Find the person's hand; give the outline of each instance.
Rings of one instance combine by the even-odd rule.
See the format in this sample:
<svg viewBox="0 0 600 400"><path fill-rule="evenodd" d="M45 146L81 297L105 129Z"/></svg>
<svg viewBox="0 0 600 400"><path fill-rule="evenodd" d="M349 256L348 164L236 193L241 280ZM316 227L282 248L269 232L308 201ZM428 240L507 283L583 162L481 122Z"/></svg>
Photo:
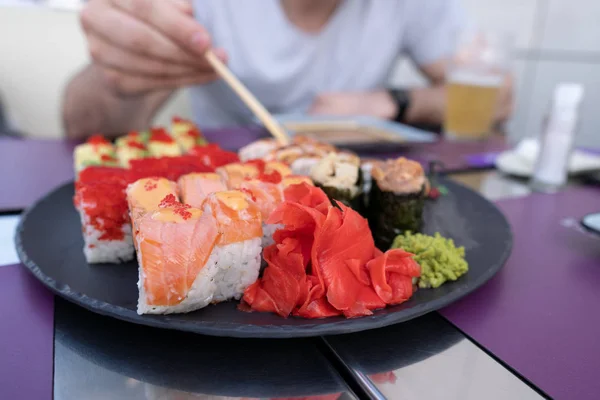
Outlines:
<svg viewBox="0 0 600 400"><path fill-rule="evenodd" d="M387 91L381 90L380 91L362 92L351 92L325 93L317 96L309 110L310 114L338 116L353 116L364 115L377 117L387 119L393 118L397 112L397 107L394 101Z"/></svg>
<svg viewBox="0 0 600 400"><path fill-rule="evenodd" d="M100 71L110 89L115 93L122 96L134 96L153 91L172 89L183 86L207 83L215 79L217 75L204 58L203 54L211 46L209 34L193 17L193 13L190 3L185 0L89 0L81 14L81 23L86 35L90 54L94 64ZM222 50L216 48L215 53L222 61L226 62L226 53Z"/></svg>

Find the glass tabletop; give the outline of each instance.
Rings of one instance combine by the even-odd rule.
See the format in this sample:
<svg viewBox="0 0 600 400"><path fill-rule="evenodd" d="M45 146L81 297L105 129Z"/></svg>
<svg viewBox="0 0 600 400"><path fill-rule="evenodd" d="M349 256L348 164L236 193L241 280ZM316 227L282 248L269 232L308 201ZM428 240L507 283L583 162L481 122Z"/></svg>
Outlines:
<svg viewBox="0 0 600 400"><path fill-rule="evenodd" d="M331 350L338 358L342 360L366 392L373 398L380 398L409 400L426 399L494 400L509 399L540 399L544 397L522 380L473 343L436 312L414 320L385 328L354 334L329 337L325 339Z"/></svg>

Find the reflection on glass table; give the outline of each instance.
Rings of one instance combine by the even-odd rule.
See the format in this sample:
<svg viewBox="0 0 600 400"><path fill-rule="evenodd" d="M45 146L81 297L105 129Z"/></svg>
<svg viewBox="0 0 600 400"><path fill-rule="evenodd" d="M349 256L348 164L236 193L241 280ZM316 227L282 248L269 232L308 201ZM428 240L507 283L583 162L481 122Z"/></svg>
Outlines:
<svg viewBox="0 0 600 400"><path fill-rule="evenodd" d="M364 389L374 397L384 397L388 399L415 400L419 399L444 400L454 399L461 400L542 399L541 395L471 342L437 313L432 313L423 317L401 324L376 330L327 338L328 345L355 373L359 379L364 379Z"/></svg>
<svg viewBox="0 0 600 400"><path fill-rule="evenodd" d="M55 317L55 355L54 398L58 400L143 399L153 400L242 398L247 399L304 398L330 400L354 400L346 385L310 340L275 340L219 338L181 332L157 329L136 325L97 315L57 298Z"/></svg>

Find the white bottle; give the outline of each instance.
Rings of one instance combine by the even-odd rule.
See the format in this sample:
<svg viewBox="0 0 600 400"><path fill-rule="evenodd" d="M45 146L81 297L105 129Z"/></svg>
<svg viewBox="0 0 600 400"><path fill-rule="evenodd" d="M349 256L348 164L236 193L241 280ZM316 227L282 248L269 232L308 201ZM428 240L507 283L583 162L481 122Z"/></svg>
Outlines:
<svg viewBox="0 0 600 400"><path fill-rule="evenodd" d="M547 192L554 192L566 183L568 176L568 169L571 152L578 121L578 112L585 91L581 84L569 83L561 83L555 88L551 108L544 125L540 140L540 151L537 159L531 186L533 190Z"/></svg>

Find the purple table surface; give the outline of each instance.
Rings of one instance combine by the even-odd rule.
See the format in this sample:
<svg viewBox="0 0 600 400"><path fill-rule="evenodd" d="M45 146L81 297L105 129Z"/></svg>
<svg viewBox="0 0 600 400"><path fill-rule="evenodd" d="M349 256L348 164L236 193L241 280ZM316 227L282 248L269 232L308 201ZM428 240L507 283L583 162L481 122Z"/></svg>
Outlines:
<svg viewBox="0 0 600 400"><path fill-rule="evenodd" d="M73 179L73 160L72 155L75 142L60 140L56 141L50 140L20 140L0 138L0 186L2 190L0 197L0 211L19 210L29 206L39 198L60 184Z"/></svg>
<svg viewBox="0 0 600 400"><path fill-rule="evenodd" d="M579 220L588 213L600 212L600 191L596 188L576 188L553 195L535 194L524 198L501 201L497 203L511 223L514 235L514 245L512 254L506 265L489 283L473 294L443 310L442 314L463 331L552 397L559 399L598 399L600 392L600 311L600 237L584 231L579 226Z"/></svg>
<svg viewBox="0 0 600 400"><path fill-rule="evenodd" d="M2 320L0 327L0 399L44 400L52 398L53 378L54 316L54 297L49 291L20 265L0 266L0 313Z"/></svg>

